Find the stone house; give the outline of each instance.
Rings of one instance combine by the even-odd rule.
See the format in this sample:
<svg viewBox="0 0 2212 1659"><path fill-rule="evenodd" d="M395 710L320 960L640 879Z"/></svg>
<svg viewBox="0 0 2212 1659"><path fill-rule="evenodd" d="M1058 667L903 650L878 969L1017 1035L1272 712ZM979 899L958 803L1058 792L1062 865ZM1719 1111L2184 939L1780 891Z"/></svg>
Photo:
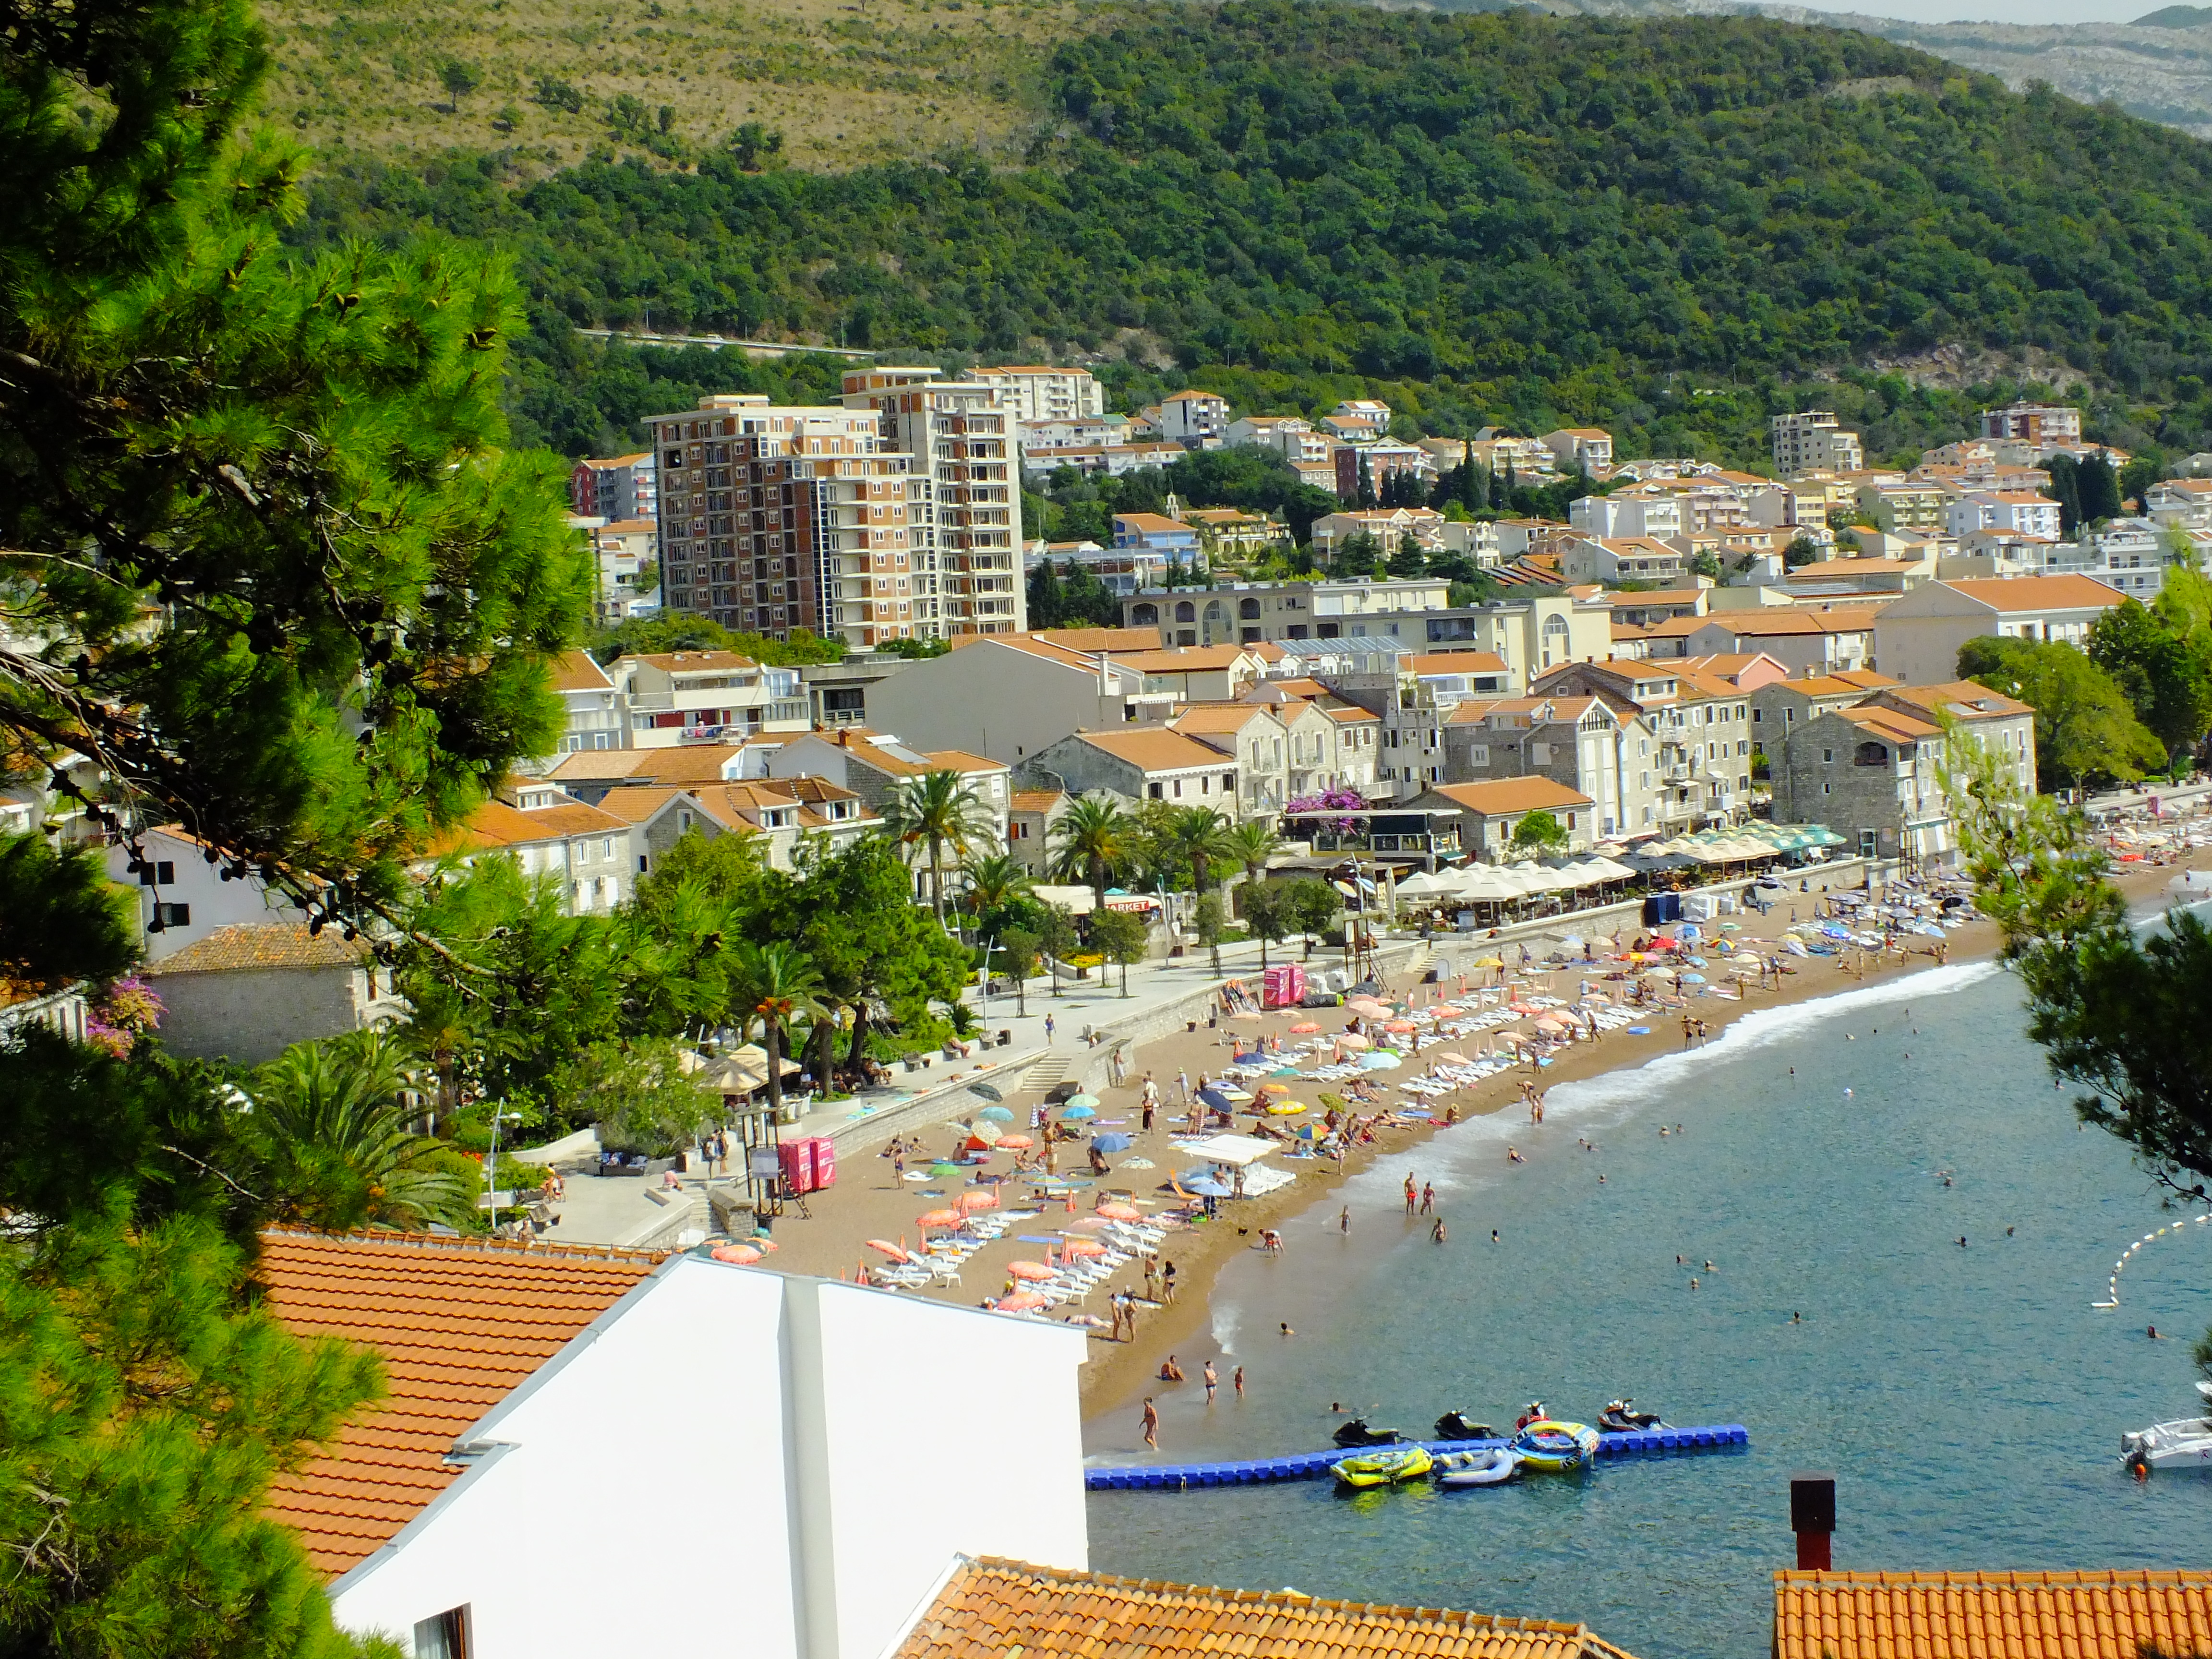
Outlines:
<svg viewBox="0 0 2212 1659"><path fill-rule="evenodd" d="M347 941L335 927L312 934L303 921L273 921L223 926L141 970L166 1007L159 1035L170 1051L188 1058L251 1066L269 1061L291 1045L375 1025L404 1012L387 972L378 968L362 941Z"/></svg>

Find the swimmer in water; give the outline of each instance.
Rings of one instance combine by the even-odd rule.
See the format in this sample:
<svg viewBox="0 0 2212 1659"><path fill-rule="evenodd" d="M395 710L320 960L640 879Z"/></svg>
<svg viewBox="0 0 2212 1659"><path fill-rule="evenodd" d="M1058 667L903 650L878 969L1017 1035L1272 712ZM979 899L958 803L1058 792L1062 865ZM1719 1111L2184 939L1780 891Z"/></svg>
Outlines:
<svg viewBox="0 0 2212 1659"><path fill-rule="evenodd" d="M1794 1325L1802 1323L1802 1312L1793 1312L1792 1319L1790 1322Z"/></svg>
<svg viewBox="0 0 2212 1659"><path fill-rule="evenodd" d="M1710 1259L1704 1262L1704 1271L1708 1273L1715 1271L1715 1264Z"/></svg>
<svg viewBox="0 0 2212 1659"><path fill-rule="evenodd" d="M1296 1332L1284 1321L1279 1326L1280 1335L1285 1338L1294 1336Z"/></svg>
<svg viewBox="0 0 2212 1659"><path fill-rule="evenodd" d="M1850 1087L1846 1087L1844 1092L1846 1098L1855 1097L1855 1091Z"/></svg>
<svg viewBox="0 0 2212 1659"><path fill-rule="evenodd" d="M1699 1290L1699 1280L1694 1276L1690 1279L1689 1286L1692 1291Z"/></svg>
<svg viewBox="0 0 2212 1659"><path fill-rule="evenodd" d="M1496 1244L1500 1243L1498 1230L1493 1228L1491 1237L1492 1243Z"/></svg>
<svg viewBox="0 0 2212 1659"><path fill-rule="evenodd" d="M1960 1236L1957 1241L1960 1247L1963 1249L1967 1247L1967 1238L1964 1236Z"/></svg>

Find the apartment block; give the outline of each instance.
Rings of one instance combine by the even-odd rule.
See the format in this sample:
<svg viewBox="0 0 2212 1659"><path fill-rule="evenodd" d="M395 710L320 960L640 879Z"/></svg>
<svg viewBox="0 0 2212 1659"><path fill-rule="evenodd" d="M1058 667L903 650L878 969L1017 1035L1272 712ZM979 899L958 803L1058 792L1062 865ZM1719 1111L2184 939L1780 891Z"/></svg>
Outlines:
<svg viewBox="0 0 2212 1659"><path fill-rule="evenodd" d="M848 372L842 382L846 410L872 415L884 447L909 458L913 477L908 529L913 576L911 630L918 636L954 640L1024 629L1027 614L1021 564L1022 532L1014 418L996 387L978 380L949 381L936 367L875 367Z"/></svg>
<svg viewBox="0 0 2212 1659"><path fill-rule="evenodd" d="M778 406L757 394L715 394L692 410L649 417L665 501L659 528L663 600L667 608L703 614L729 627L781 637L802 628L863 647L922 633L912 521L916 489L912 457L886 443L878 422L867 411L823 406Z"/></svg>
<svg viewBox="0 0 2212 1659"><path fill-rule="evenodd" d="M1029 422L1102 420L1104 413L1103 388L1088 369L1029 366L981 368L972 370L972 380L998 391L1000 405L1018 422Z"/></svg>
<svg viewBox="0 0 2212 1659"><path fill-rule="evenodd" d="M2081 441L2081 411L2075 407L2034 404L2021 402L2000 409L1986 410L1980 412L1981 430L1984 440L2023 443L2032 447L2079 445Z"/></svg>
<svg viewBox="0 0 2212 1659"><path fill-rule="evenodd" d="M1165 398L1159 407L1162 434L1191 449L1219 447L1224 442L1229 423L1229 406L1226 399L1217 394L1187 389Z"/></svg>
<svg viewBox="0 0 2212 1659"><path fill-rule="evenodd" d="M612 521L656 517L658 484L654 454L643 452L612 458L577 461L570 476L570 497L573 508L580 515L602 518Z"/></svg>
<svg viewBox="0 0 2212 1659"><path fill-rule="evenodd" d="M1946 503L1944 527L1950 535L1961 537L1980 530L1994 530L2054 540L2061 534L2059 503L2031 491L1976 490L1955 498Z"/></svg>
<svg viewBox="0 0 2212 1659"><path fill-rule="evenodd" d="M1863 465L1863 451L1857 433L1840 428L1832 412L1814 410L1774 416L1770 424L1774 465L1785 478L1815 471L1856 471Z"/></svg>

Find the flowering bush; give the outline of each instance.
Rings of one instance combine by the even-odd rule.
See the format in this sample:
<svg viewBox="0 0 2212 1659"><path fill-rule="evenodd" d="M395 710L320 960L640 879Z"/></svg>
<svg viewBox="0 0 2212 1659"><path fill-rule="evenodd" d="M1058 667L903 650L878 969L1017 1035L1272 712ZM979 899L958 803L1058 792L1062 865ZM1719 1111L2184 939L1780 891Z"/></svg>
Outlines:
<svg viewBox="0 0 2212 1659"><path fill-rule="evenodd" d="M1293 798L1285 810L1287 818L1322 817L1334 812L1366 810L1370 803L1359 791L1347 787L1336 787L1319 793ZM1350 833L1358 827L1358 819L1338 817L1328 827L1339 834Z"/></svg>
<svg viewBox="0 0 2212 1659"><path fill-rule="evenodd" d="M115 982L106 998L91 1010L87 1024L86 1042L120 1058L127 1058L139 1036L156 1030L165 1010L157 994L139 978L133 976Z"/></svg>

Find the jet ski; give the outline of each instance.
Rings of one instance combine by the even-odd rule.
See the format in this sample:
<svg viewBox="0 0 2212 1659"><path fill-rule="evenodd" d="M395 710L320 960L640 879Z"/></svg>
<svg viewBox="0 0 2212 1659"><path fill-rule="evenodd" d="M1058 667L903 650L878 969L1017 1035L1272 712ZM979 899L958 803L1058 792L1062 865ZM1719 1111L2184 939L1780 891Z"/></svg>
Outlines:
<svg viewBox="0 0 2212 1659"><path fill-rule="evenodd" d="M1437 1485L1449 1487L1468 1487L1499 1485L1518 1477L1523 1459L1513 1451L1502 1448L1486 1450L1444 1454L1434 1456L1432 1472Z"/></svg>
<svg viewBox="0 0 2212 1659"><path fill-rule="evenodd" d="M1336 1445L1346 1449L1395 1445L1404 1441L1403 1434L1394 1429L1370 1429L1363 1419L1354 1419L1338 1427L1333 1437Z"/></svg>
<svg viewBox="0 0 2212 1659"><path fill-rule="evenodd" d="M1597 1426L1603 1433L1620 1433L1642 1431L1667 1426L1657 1413L1641 1413L1632 1410L1632 1400L1626 1397L1611 1401L1598 1415Z"/></svg>
<svg viewBox="0 0 2212 1659"><path fill-rule="evenodd" d="M1430 1473L1434 1462L1430 1454L1418 1443L1395 1446L1347 1458L1334 1465L1332 1471L1339 1483L1355 1489L1398 1484L1418 1479Z"/></svg>
<svg viewBox="0 0 2212 1659"><path fill-rule="evenodd" d="M1433 1425L1436 1439L1448 1441L1494 1438L1494 1430L1490 1425L1470 1421L1459 1411L1449 1411L1440 1416Z"/></svg>

